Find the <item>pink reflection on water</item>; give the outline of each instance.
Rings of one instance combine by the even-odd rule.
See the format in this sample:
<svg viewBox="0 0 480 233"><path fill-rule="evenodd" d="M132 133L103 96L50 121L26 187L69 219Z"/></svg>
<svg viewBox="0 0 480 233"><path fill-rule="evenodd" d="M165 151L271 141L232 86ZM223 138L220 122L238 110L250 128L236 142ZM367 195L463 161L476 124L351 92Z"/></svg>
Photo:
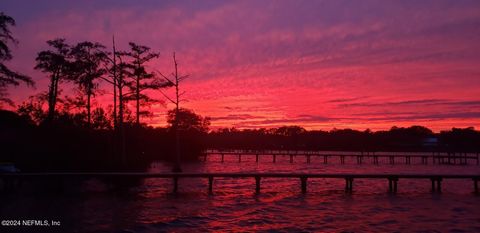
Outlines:
<svg viewBox="0 0 480 233"><path fill-rule="evenodd" d="M359 179L354 181L354 194L345 194L344 189L345 184L343 179L308 179L308 194L301 194L299 179L275 178L262 178L261 183L261 194L255 194L255 182L253 178L234 179L230 178L218 178L214 180L213 195L208 195L208 179L179 179L179 194L172 194L172 181L163 179L147 179L144 184L147 188L141 193L146 203L139 213L142 219L133 220L159 230L186 232L191 227L208 231L301 231L410 231L414 229L428 231L440 229L476 231L480 229L479 218L473 216L480 216L480 209L473 207L478 204L478 196L472 195L473 185L470 180L444 180L442 194L430 194L431 184L429 180L410 180L404 179L399 181L399 191L397 195L388 195L388 180L375 180ZM333 160L328 164L323 164L322 158L315 159L309 164L297 157L292 165L287 157L278 157L276 163L272 163L270 158L262 157L259 163L255 163L255 156L244 156L240 164L235 156L228 159L223 163L213 157L204 163L184 164L184 170L190 172L313 172L340 173L434 173L479 174L480 170L478 166L423 165L419 164L406 165L370 164L357 165L354 161L348 161L344 166ZM152 167L151 172L169 171L170 166L159 163Z"/></svg>

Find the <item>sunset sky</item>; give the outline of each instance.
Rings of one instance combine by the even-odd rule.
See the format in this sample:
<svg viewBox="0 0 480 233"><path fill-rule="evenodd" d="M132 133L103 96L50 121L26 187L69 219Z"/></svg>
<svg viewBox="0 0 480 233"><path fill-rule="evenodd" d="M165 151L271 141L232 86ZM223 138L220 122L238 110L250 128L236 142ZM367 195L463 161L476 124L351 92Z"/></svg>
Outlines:
<svg viewBox="0 0 480 233"><path fill-rule="evenodd" d="M350 128L379 130L397 126L423 125L437 131L454 127L480 127L480 1L407 1L332 0L327 1L186 1L34 1L2 0L0 10L14 18L18 25L12 30L19 43L13 50L14 59L8 64L11 68L32 76L37 83L36 89L21 87L9 89L10 95L17 104L34 94L48 89L47 76L33 69L37 52L47 48L45 41L59 37L66 38L70 44L86 40L97 41L110 47L113 34L120 49L126 49L129 40L146 45L161 53L160 58L148 65L150 69L169 73L173 71L172 52L177 52L180 72L192 76L181 85L187 99L185 106L204 116L212 117L212 128L225 127L250 128L301 125L308 129ZM156 116L143 120L153 125L164 125L167 106L159 104L151 107ZM107 93L96 98L96 103L105 106L110 104L109 86L103 85ZM153 93L158 99L163 97L158 93ZM64 93L70 93L70 88L66 87Z"/></svg>

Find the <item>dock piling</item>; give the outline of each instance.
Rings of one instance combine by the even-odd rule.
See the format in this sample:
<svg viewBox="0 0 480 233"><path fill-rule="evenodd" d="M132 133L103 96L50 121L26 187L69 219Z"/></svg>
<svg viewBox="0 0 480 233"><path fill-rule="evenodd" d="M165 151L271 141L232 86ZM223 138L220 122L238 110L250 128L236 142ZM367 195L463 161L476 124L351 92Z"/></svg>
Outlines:
<svg viewBox="0 0 480 233"><path fill-rule="evenodd" d="M473 181L473 191L475 194L479 194L480 193L478 189L478 179L474 178L472 179Z"/></svg>
<svg viewBox="0 0 480 233"><path fill-rule="evenodd" d="M392 179L390 178L388 178L389 192L392 193L393 191Z"/></svg>
<svg viewBox="0 0 480 233"><path fill-rule="evenodd" d="M301 181L301 190L304 195L307 191L307 177L303 176L305 177L300 177Z"/></svg>
<svg viewBox="0 0 480 233"><path fill-rule="evenodd" d="M389 184L389 192L392 193L397 193L397 188L398 178L396 177L390 177L388 178Z"/></svg>
<svg viewBox="0 0 480 233"><path fill-rule="evenodd" d="M255 176L256 188L256 192L257 194L260 193L260 183L261 177L259 176Z"/></svg>
<svg viewBox="0 0 480 233"><path fill-rule="evenodd" d="M213 193L213 176L209 176L208 178L209 182L209 194L212 195Z"/></svg>
<svg viewBox="0 0 480 233"><path fill-rule="evenodd" d="M431 178L432 186L432 190L433 194L435 192L441 193L441 186L442 178L440 177L433 177Z"/></svg>
<svg viewBox="0 0 480 233"><path fill-rule="evenodd" d="M442 178L437 178L437 192L440 193L441 191L441 186Z"/></svg>
<svg viewBox="0 0 480 233"><path fill-rule="evenodd" d="M353 178L349 177L347 177L346 179L345 177L346 184L345 191L346 193L350 193L353 192Z"/></svg>
<svg viewBox="0 0 480 233"><path fill-rule="evenodd" d="M474 192L475 194L479 194L478 181L479 180L474 178L473 180L474 182Z"/></svg>
<svg viewBox="0 0 480 233"><path fill-rule="evenodd" d="M357 164L362 164L363 155L359 155L361 156L357 156Z"/></svg>
<svg viewBox="0 0 480 233"><path fill-rule="evenodd" d="M174 177L173 178L173 187L174 185L173 190L174 191L172 192L177 193L178 189L178 177L176 176Z"/></svg>

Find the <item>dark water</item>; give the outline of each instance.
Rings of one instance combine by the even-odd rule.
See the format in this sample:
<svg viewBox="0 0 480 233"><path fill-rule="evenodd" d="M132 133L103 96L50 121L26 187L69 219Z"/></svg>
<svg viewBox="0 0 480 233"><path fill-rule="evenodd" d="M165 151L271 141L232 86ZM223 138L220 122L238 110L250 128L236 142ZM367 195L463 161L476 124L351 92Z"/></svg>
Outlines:
<svg viewBox="0 0 480 233"><path fill-rule="evenodd" d="M3 195L0 203L1 219L36 219L57 220L61 222L60 227L1 227L0 232L17 229L33 232L57 230L63 232L205 232L218 231L249 232L253 231L268 232L460 232L480 232L480 196L473 194L473 182L469 180L444 180L441 194L430 193L430 180L400 180L398 194L392 195L387 193L388 185L387 180L355 180L353 194L345 194L344 189L344 181L332 179L308 179L308 193L301 195L299 179L273 178L262 179L262 190L260 194L255 194L255 179L240 179L220 178L214 181L214 195L208 195L207 189L208 183L206 179L180 179L179 184L179 193L172 194L172 180L160 179L147 179L126 191L120 192L105 191L109 188L99 181L92 180L85 183L79 183L77 187L69 187L60 194L45 194L26 189L13 195ZM191 172L273 172L277 172L380 173L435 173L480 174L480 166L474 165L389 165L384 161L379 165L366 164L358 165L352 160L343 165L333 160L327 165L323 164L323 158L312 158L312 163L308 164L299 158L291 165L288 157L278 157L276 163L272 163L270 157L261 158L257 165L254 156L242 158L242 163L238 163L236 158L230 157L222 164L218 158L211 157L208 162L184 165L184 170ZM164 164L158 163L152 166L151 172L170 171L170 167Z"/></svg>

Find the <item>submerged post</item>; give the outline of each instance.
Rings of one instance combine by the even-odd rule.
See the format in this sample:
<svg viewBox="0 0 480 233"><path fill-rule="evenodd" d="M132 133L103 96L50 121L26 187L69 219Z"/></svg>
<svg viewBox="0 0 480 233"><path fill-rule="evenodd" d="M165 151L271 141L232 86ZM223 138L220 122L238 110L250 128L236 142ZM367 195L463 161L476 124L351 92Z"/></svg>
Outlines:
<svg viewBox="0 0 480 233"><path fill-rule="evenodd" d="M222 152L221 157L221 161L223 164L224 160L224 154Z"/></svg>
<svg viewBox="0 0 480 233"><path fill-rule="evenodd" d="M307 163L310 163L311 162L310 155L307 155Z"/></svg>
<svg viewBox="0 0 480 233"><path fill-rule="evenodd" d="M256 154L256 161L258 164L259 160L259 156L260 155Z"/></svg>
<svg viewBox="0 0 480 233"><path fill-rule="evenodd" d="M290 155L290 163L293 163L293 155Z"/></svg>

